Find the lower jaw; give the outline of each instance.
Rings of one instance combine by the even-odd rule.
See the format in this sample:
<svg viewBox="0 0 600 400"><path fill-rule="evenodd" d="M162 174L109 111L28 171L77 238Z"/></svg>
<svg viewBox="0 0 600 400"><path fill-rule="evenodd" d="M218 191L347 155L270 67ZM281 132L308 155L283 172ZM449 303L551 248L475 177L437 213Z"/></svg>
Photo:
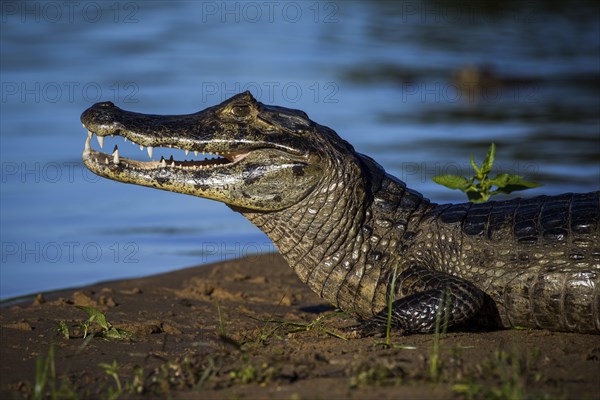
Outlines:
<svg viewBox="0 0 600 400"><path fill-rule="evenodd" d="M90 145L91 135L86 140L84 151L82 156L84 161L89 160L94 160L94 162L86 162L86 166L90 167L91 164L95 164L107 166L114 166L132 170L149 170L176 169L194 171L200 171L213 169L221 166L230 165L244 158L248 153L241 153L235 156L234 161L224 158L220 158L201 161L182 161L176 160L171 157L168 161L163 157L158 161L147 161L145 162L127 158L120 157L117 145L111 155L101 152L92 149Z"/></svg>

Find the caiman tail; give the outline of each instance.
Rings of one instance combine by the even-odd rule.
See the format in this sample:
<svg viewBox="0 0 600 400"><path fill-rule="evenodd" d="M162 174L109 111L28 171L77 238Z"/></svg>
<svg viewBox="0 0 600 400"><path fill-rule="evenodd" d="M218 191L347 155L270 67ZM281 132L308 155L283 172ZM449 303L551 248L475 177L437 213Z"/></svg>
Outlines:
<svg viewBox="0 0 600 400"><path fill-rule="evenodd" d="M538 271L515 274L514 278L510 279L497 302L499 309L503 311L501 316L506 326L534 327L558 331L590 333L600 333L600 278L597 272L589 271L579 271L568 268L549 266Z"/></svg>

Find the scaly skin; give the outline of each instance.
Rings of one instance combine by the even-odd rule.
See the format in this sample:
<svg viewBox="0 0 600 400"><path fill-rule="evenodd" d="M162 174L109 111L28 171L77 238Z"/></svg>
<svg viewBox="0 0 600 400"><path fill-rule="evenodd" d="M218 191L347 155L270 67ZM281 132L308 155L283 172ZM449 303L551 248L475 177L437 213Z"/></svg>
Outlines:
<svg viewBox="0 0 600 400"><path fill-rule="evenodd" d="M246 91L218 105L194 114L177 116L143 115L122 110L110 103L98 103L84 112L81 119L89 132L83 155L84 164L95 173L110 179L218 200L244 215L269 236L301 280L330 303L367 321L361 325L367 332L386 323L388 298L393 295L392 324L407 332L432 332L437 318L451 326L466 323L508 327L517 326L600 334L600 192L472 204L434 204L389 174L370 158L358 153L332 130L313 122L301 111L260 104ZM91 148L92 136L120 135L141 146L168 147L223 155L220 160L141 162L99 152ZM397 276L394 294L389 292L394 270Z"/></svg>

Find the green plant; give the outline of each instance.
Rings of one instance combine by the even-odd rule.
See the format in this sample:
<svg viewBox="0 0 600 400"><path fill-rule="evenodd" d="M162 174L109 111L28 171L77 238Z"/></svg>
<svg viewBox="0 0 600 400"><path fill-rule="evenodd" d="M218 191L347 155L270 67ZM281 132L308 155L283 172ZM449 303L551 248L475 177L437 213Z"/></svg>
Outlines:
<svg viewBox="0 0 600 400"><path fill-rule="evenodd" d="M387 322L386 325L386 337L385 342L387 346L390 346L391 341L390 337L391 331L392 313L393 305L395 294L395 287L397 276L397 263L394 268L388 298Z"/></svg>
<svg viewBox="0 0 600 400"><path fill-rule="evenodd" d="M80 309L88 314L88 319L81 324L83 329L83 335L84 339L87 337L90 326L94 323L98 324L101 327L102 331L95 335L110 340L131 340L134 334L122 329L116 328L109 322L107 320L105 315L97 309L93 307L77 306Z"/></svg>
<svg viewBox="0 0 600 400"><path fill-rule="evenodd" d="M117 387L117 391L112 394L114 398L118 397L123 391L120 379L118 373L118 364L116 360L112 360L114 361L110 364L106 363L100 363L99 366L100 368L104 369L105 373L110 376L114 379Z"/></svg>
<svg viewBox="0 0 600 400"><path fill-rule="evenodd" d="M258 374L256 368L251 364L247 364L242 366L237 369L230 372L229 377L233 380L238 381L242 383L249 383L254 382L258 380Z"/></svg>
<svg viewBox="0 0 600 400"><path fill-rule="evenodd" d="M448 188L459 190L467 194L469 201L476 203L488 201L490 197L499 194L508 194L517 191L538 187L543 185L537 183L525 181L522 176L504 173L496 175L492 178L488 177L491 171L495 157L495 144L492 143L484 160L480 167L475 163L473 155L470 159L471 166L474 168L475 175L468 179L461 176L451 175L443 175L432 177L433 181ZM494 186L496 189L492 190Z"/></svg>
<svg viewBox="0 0 600 400"><path fill-rule="evenodd" d="M550 396L535 392L535 384L542 380L542 375L539 371L535 371L535 361L541 356L537 348L527 353L515 348L510 352L497 349L478 366L482 375L476 378L471 378L451 386L452 391L463 396L467 399L476 399L483 398L493 400L508 400L545 399L549 398L558 399L567 398L563 396ZM476 382L482 380L483 378L487 382Z"/></svg>
<svg viewBox="0 0 600 400"><path fill-rule="evenodd" d="M141 366L136 366L133 370L133 375L130 382L126 382L126 386L125 391L132 394L143 394L145 386L144 377L144 370Z"/></svg>
<svg viewBox="0 0 600 400"><path fill-rule="evenodd" d="M397 264L394 268L387 301L387 311L386 332L385 341L382 343L378 343L378 345L381 345L386 348L403 349L413 350L417 347L410 345L397 344L391 342L392 315L393 305L395 297L395 289L397 277Z"/></svg>
<svg viewBox="0 0 600 400"><path fill-rule="evenodd" d="M339 316L340 313L336 312L333 312L324 314L307 323L273 319L263 320L258 320L265 323L272 323L276 325L267 332L260 335L259 342L263 343L270 338L275 335L278 331L283 330L285 334L290 334L302 332L307 332L312 330L316 330L339 339L347 340L347 338L335 332L327 327L326 323L324 322L333 317Z"/></svg>
<svg viewBox="0 0 600 400"><path fill-rule="evenodd" d="M204 368L202 373L199 377L195 385L196 388L202 388L205 383L212 378L215 377L221 368L221 366L217 364L213 358L209 357L207 361L207 365Z"/></svg>
<svg viewBox="0 0 600 400"><path fill-rule="evenodd" d="M429 376L431 380L438 381L440 377L440 373L442 369L442 362L440 352L440 336L448 331L447 330L450 312L450 291L447 287L442 295L439 306L436 313L435 329L434 331L433 342L428 365L429 367ZM441 319L443 314L443 320Z"/></svg>
<svg viewBox="0 0 600 400"><path fill-rule="evenodd" d="M397 386L402 384L407 374L406 373L399 364L384 360L379 363L365 363L358 365L350 381L350 387L353 388L369 386L376 386L380 387L387 386Z"/></svg>
<svg viewBox="0 0 600 400"><path fill-rule="evenodd" d="M224 316L219 303L217 301L217 308L219 321L218 328L217 336L221 341L224 350L224 345L229 345L233 347L238 350L242 349L241 348L241 344L230 336L228 336L226 332Z"/></svg>
<svg viewBox="0 0 600 400"><path fill-rule="evenodd" d="M58 376L56 372L55 361L55 350L54 345L50 345L47 356L40 355L36 358L35 365L35 381L33 388L32 398L35 400L40 400L48 398L53 399L77 399L78 397L71 381L65 375Z"/></svg>
<svg viewBox="0 0 600 400"><path fill-rule="evenodd" d="M55 367L55 352L54 347L52 344L49 349L47 357L40 356L36 358L35 366L36 378L33 395L33 399L40 399L44 398L46 386L49 386L53 392L55 389L56 372Z"/></svg>
<svg viewBox="0 0 600 400"><path fill-rule="evenodd" d="M266 384L273 378L276 373L276 369L265 362L261 363L257 368L249 361L247 357L244 357L245 363L241 366L229 372L229 378L233 381L245 384L251 383Z"/></svg>
<svg viewBox="0 0 600 400"><path fill-rule="evenodd" d="M70 332L68 326L64 320L60 320L58 325L57 330L65 339L69 339L70 337Z"/></svg>
<svg viewBox="0 0 600 400"><path fill-rule="evenodd" d="M219 326L218 335L219 337L223 338L227 337L226 332L223 314L220 307L220 305L217 301L217 309L218 313L219 323L218 328Z"/></svg>

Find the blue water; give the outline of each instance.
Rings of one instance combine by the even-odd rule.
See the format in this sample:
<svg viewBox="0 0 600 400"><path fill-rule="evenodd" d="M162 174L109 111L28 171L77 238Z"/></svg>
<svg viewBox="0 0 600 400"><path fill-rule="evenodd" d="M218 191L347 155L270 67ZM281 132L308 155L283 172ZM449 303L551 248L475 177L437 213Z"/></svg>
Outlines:
<svg viewBox="0 0 600 400"><path fill-rule="evenodd" d="M266 237L242 217L216 202L99 179L82 168L80 158L86 135L79 122L79 114L96 101L111 101L126 109L145 113L172 114L189 113L215 104L247 88L261 101L305 110L313 120L329 126L417 190L438 201L463 201L462 195L434 185L430 178L441 173L470 173L466 161L472 153L481 160L491 141L497 142L498 170L521 174L546 186L525 194L599 190L600 182L600 24L593 1L578 7L551 5L479 6L473 1L460 6L433 1L247 2L154 1L149 2L1 2L0 69L1 242L0 297L5 298L106 280L146 275L275 249ZM470 69L484 75L493 85L470 85L459 91L457 75Z"/></svg>

